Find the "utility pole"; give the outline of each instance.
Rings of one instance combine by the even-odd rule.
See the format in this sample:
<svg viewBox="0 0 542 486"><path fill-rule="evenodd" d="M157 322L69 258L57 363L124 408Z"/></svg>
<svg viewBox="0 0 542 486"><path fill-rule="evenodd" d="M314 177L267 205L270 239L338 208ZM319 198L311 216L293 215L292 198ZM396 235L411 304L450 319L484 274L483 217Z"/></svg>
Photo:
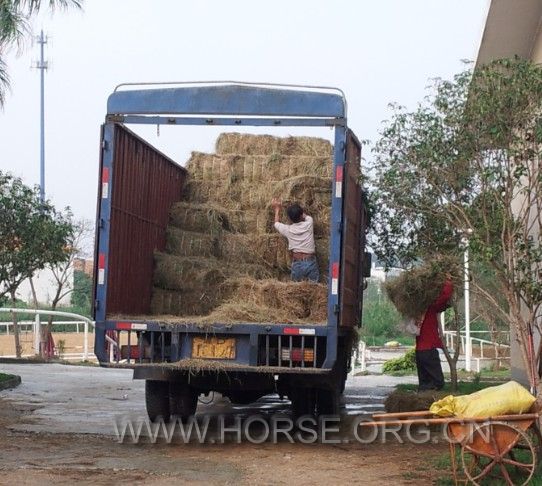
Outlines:
<svg viewBox="0 0 542 486"><path fill-rule="evenodd" d="M35 37L37 42L40 46L40 60L37 62L35 67L40 70L40 197L42 204L45 200L45 132L44 128L45 124L44 105L44 98L45 72L48 68L48 62L44 59L45 49L45 45L48 41L48 38L44 34L43 30L41 30L40 35Z"/></svg>
<svg viewBox="0 0 542 486"><path fill-rule="evenodd" d="M469 228L464 234L462 240L464 247L464 302L465 324L465 371L471 372L472 352L471 332L470 325L470 279L469 256L469 240L472 234L472 229Z"/></svg>

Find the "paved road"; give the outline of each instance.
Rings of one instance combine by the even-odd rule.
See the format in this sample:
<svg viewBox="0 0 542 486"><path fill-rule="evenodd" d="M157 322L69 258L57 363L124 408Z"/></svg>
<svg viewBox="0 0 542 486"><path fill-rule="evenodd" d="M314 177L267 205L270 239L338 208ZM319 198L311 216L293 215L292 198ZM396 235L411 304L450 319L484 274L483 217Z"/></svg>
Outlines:
<svg viewBox="0 0 542 486"><path fill-rule="evenodd" d="M10 429L30 432L114 435L113 422L120 417L145 417L144 392L144 382L140 380L133 381L131 370L106 369L95 367L71 366L56 364L1 364L2 372L20 375L23 383L16 389L0 392L0 397L10 401L20 410L25 410L25 416ZM364 414L382 410L383 401L397 383L416 383L416 377L391 377L380 374L348 378L344 398L344 415ZM239 414L280 412L288 410L288 402L280 400L278 396L268 396L249 406L232 406L227 399L218 396L211 405L199 404L198 414L210 413L217 414Z"/></svg>

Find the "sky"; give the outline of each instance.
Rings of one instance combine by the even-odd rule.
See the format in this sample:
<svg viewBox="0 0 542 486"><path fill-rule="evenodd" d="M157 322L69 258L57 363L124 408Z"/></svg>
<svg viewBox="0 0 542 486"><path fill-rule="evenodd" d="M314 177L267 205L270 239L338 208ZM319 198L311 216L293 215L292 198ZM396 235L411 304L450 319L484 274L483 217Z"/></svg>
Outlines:
<svg viewBox="0 0 542 486"><path fill-rule="evenodd" d="M230 80L337 86L345 91L348 104L348 123L360 139L376 140L383 121L390 116L389 102L397 102L412 109L425 96L430 77L450 78L465 67L461 60L475 60L489 4L488 0L228 0L86 0L83 11L71 10L42 14L32 22L35 35L42 28L50 38L45 50L51 68L46 72L45 99L45 194L59 209L69 205L77 218L95 219L98 177L99 131L105 115L107 97L120 82ZM9 171L31 184L39 183L40 140L39 111L39 71L30 67L38 58L38 45L29 40L21 51L11 50L6 57L12 86L0 117L0 171ZM219 129L214 127L161 127L159 137L155 127L131 127L180 164L184 164L192 150L212 152ZM303 134L332 138L329 129L307 130L284 129L270 132L278 135Z"/></svg>

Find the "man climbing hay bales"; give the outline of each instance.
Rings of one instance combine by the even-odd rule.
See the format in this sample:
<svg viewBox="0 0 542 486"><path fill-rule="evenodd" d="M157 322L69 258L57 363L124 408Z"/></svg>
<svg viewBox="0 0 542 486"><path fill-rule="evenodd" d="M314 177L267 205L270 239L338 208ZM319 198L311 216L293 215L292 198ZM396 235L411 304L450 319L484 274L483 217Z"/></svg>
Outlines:
<svg viewBox="0 0 542 486"><path fill-rule="evenodd" d="M302 281L307 280L313 282L318 282L319 278L319 271L315 253L314 230L314 223L312 217L305 214L301 206L297 203L290 204L287 208L287 215L292 224L285 224L280 221L281 217L282 202L278 198L273 198L271 204L274 210L274 227L281 234L287 238L288 242L288 248L291 253L292 262L291 277L293 281Z"/></svg>

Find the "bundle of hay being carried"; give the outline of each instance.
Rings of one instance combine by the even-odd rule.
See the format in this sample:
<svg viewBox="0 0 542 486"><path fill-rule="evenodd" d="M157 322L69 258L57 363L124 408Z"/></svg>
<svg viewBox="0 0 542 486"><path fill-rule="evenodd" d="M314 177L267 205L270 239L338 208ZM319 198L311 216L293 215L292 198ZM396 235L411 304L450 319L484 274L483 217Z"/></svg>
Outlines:
<svg viewBox="0 0 542 486"><path fill-rule="evenodd" d="M449 258L440 257L426 262L422 265L402 272L399 276L385 283L385 289L388 296L400 314L406 318L417 319L423 316L429 306L435 302L439 295L447 278L451 278L453 282L458 282L460 273L457 262Z"/></svg>

